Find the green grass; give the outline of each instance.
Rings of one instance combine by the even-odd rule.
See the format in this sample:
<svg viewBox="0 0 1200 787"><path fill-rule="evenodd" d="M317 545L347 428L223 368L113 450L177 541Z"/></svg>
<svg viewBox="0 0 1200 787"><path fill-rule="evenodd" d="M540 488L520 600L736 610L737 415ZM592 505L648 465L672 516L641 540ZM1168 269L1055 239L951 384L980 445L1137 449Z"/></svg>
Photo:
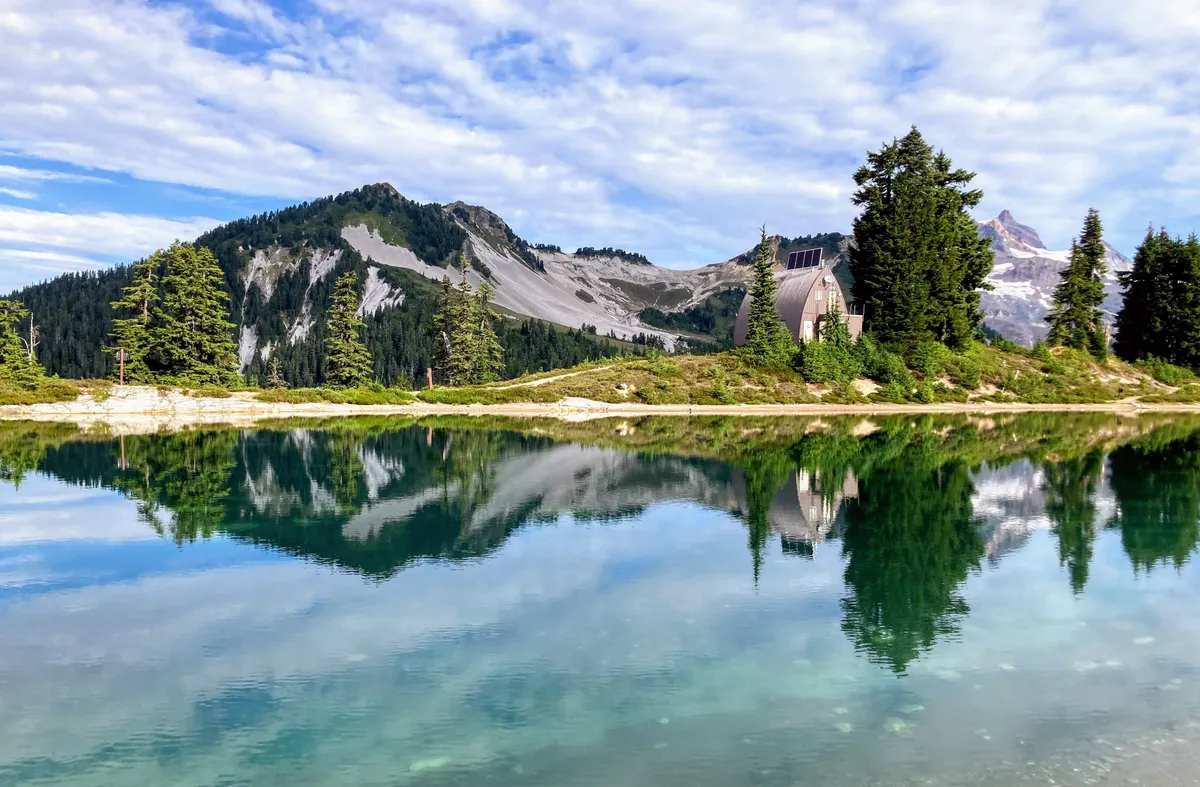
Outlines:
<svg viewBox="0 0 1200 787"><path fill-rule="evenodd" d="M50 378L42 381L36 386L29 388L10 387L0 384L0 405L27 405L73 401L77 399L81 392L81 382Z"/></svg>
<svg viewBox="0 0 1200 787"><path fill-rule="evenodd" d="M554 403L566 398L580 398L603 402L666 405L864 403L926 404L979 402L1045 404L1107 403L1127 398L1162 395L1163 390L1145 371L1115 359L1100 364L1085 353L1065 348L1041 348L1036 352L1023 348L974 343L959 353L944 352L926 359L921 370L885 385L867 397L849 383L827 386L809 385L794 371L757 368L732 352L700 356L658 356L605 360L485 386L435 389L418 393L420 400L431 403L454 404ZM574 375L532 386L522 384L570 374Z"/></svg>
<svg viewBox="0 0 1200 787"><path fill-rule="evenodd" d="M304 388L300 389L272 389L255 394L255 400L269 403L292 404L323 403L363 405L392 405L409 404L416 401L412 393L406 390L391 388L361 388L349 389Z"/></svg>

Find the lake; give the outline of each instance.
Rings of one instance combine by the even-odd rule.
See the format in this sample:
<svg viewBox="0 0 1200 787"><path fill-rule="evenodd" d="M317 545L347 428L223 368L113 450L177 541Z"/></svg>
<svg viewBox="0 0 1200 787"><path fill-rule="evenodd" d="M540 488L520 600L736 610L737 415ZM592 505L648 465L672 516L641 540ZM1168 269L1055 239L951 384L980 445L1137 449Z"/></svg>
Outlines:
<svg viewBox="0 0 1200 787"><path fill-rule="evenodd" d="M62 425L0 424L0 785L695 785L1095 784L1123 769L1158 762L1164 745L1200 751L1200 587L1193 557L1200 534L1200 419L1184 415L1004 414L830 418L652 418L585 421L373 418L119 436Z"/></svg>

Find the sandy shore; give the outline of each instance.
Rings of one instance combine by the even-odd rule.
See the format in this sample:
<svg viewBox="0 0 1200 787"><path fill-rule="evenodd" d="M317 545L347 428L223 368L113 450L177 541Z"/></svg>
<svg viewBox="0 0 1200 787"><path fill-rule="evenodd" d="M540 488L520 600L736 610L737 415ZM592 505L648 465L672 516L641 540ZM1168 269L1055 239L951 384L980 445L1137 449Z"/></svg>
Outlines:
<svg viewBox="0 0 1200 787"><path fill-rule="evenodd" d="M752 416L924 413L1081 412L1133 414L1144 412L1200 412L1200 405L1144 405L1133 401L1080 405L990 404L984 403L921 405L870 404L866 405L725 405L717 406L612 404L583 399L566 399L557 403L517 403L497 405L440 405L423 403L369 406L330 403L278 404L255 401L253 392L236 393L226 398L207 398L185 395L181 391L129 386L113 386L105 398L97 399L86 393L75 401L21 406L0 406L0 420L14 420L75 423L85 427L102 423L117 431L142 431L208 424L248 426L259 420L298 417L339 417L360 415L398 415L414 417L429 415L482 415L522 417L550 417L571 420L613 417L713 415Z"/></svg>

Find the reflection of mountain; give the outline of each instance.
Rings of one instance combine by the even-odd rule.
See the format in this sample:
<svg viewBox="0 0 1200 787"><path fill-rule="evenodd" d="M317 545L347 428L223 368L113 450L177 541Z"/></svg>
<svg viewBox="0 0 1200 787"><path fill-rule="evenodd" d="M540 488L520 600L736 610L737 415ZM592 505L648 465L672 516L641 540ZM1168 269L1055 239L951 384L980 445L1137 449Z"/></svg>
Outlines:
<svg viewBox="0 0 1200 787"><path fill-rule="evenodd" d="M687 457L678 446L711 445L682 433L687 421L639 423L619 431L600 423L592 441L556 442L538 433L474 429L390 428L345 421L314 429L243 431L204 429L115 440L31 433L27 427L0 428L0 468L14 478L34 467L69 482L117 489L136 502L146 523L181 544L218 534L382 578L422 560L475 558L493 551L521 526L561 518L607 520L635 515L653 504L680 499L733 514L745 521L756 581L775 536L784 554L812 557L823 542L839 538L844 566L843 631L867 657L900 672L943 637L955 635L970 610L961 586L986 556L993 564L1020 547L1038 530L1051 530L1070 584L1078 592L1087 582L1093 542L1104 526L1115 527L1136 570L1183 564L1200 539L1200 440L1195 423L1165 421L1151 430L1084 416L1051 422L1040 416L1015 417L1002 423L905 417L863 424L822 420L788 430L783 420L766 429L708 419L698 422L708 438L726 435L723 450ZM621 451L619 440L656 433L673 442Z"/></svg>

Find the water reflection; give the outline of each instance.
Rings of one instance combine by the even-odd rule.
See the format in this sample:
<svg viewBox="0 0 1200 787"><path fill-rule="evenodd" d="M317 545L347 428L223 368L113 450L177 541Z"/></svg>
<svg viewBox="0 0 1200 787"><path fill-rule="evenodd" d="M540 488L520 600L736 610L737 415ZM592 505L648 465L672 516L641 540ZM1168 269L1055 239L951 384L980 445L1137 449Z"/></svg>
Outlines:
<svg viewBox="0 0 1200 787"><path fill-rule="evenodd" d="M457 560L486 556L518 529L568 514L578 521L616 521L666 501L685 500L737 516L745 523L752 579L757 585L774 544L785 557L810 559L824 542L839 542L844 564L841 630L859 653L899 674L938 642L958 635L970 610L962 585L986 558L994 562L1018 548L1043 521L1057 539L1059 559L1073 592L1085 590L1098 532L1115 528L1135 571L1183 565L1200 541L1200 424L1185 417L1152 417L1012 415L994 418L909 416L871 419L641 419L584 423L348 420L249 431L206 429L115 438L29 424L0 425L0 476L18 486L34 469L71 484L113 488L136 502L141 520L180 546L219 534L383 579L424 559Z"/></svg>
<svg viewBox="0 0 1200 787"><path fill-rule="evenodd" d="M686 783L706 786L963 782L976 766L1037 762L1061 743L1200 718L1200 627L1191 616L1200 497L1200 422L1178 416L1004 416L828 419L626 419L581 423L371 419L118 437L24 424L0 424L0 629L0 784L433 784L576 785ZM138 514L116 547L90 543L86 530L135 507ZM72 524L54 547L49 536L58 517Z"/></svg>

